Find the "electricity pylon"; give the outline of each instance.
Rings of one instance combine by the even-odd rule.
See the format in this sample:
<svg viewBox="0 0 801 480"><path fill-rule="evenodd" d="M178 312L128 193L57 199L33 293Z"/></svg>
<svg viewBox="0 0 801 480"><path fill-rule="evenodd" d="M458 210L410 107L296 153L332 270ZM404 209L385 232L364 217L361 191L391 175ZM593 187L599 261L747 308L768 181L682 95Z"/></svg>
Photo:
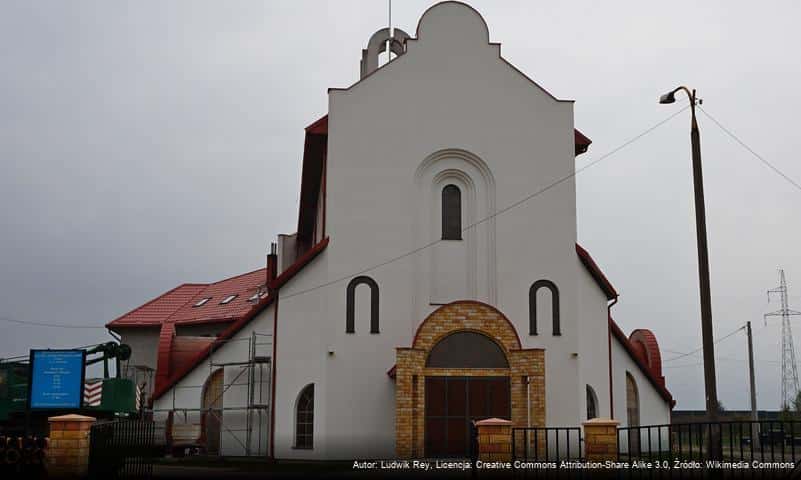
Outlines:
<svg viewBox="0 0 801 480"><path fill-rule="evenodd" d="M774 289L768 290L768 302L772 293L779 294L781 302L781 309L764 315L766 323L767 317L778 316L782 317L782 351L781 406L784 409L789 409L793 407L794 401L799 391L799 381L794 349L792 331L789 317L801 315L801 312L790 309L788 303L788 291L786 283L784 269L779 269L780 285Z"/></svg>

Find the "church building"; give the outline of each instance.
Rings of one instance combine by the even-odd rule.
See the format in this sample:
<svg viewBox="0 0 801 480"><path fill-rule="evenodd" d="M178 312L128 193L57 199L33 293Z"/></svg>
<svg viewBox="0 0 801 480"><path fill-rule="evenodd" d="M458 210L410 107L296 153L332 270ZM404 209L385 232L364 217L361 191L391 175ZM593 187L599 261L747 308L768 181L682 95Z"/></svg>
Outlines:
<svg viewBox="0 0 801 480"><path fill-rule="evenodd" d="M577 244L575 157L587 151L591 141L574 127L573 101L556 98L505 59L480 13L460 2L446 1L428 8L411 36L399 28L377 30L362 52L360 80L349 87L328 89L328 113L306 127L297 232L278 236L265 268L217 284L181 286L168 301L151 316L143 315L152 335L150 361L157 372L151 402L157 419L172 412L216 409L220 423L206 434L223 455L240 451L282 459L319 459L461 457L468 455L470 421L493 417L511 420L514 426L578 426L591 417L615 418L623 426L669 423L674 401L665 386L658 344L649 329L625 335L609 315L619 295L588 252ZM136 325L137 309L108 325L125 339L146 331ZM394 58L379 66L379 55L389 49Z"/></svg>

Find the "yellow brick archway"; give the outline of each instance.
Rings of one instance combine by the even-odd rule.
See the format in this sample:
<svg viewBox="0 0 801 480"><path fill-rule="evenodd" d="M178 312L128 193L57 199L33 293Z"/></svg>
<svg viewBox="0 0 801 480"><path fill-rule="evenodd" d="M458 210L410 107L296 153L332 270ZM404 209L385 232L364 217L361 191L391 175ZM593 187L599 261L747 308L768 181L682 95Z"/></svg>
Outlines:
<svg viewBox="0 0 801 480"><path fill-rule="evenodd" d="M399 458L412 458L425 456L425 378L432 376L504 376L509 378L511 393L511 420L514 426L525 426L530 422L532 426L545 426L545 378L543 349L523 349L515 328L504 314L492 306L477 301L457 301L438 308L422 322L416 333L411 347L397 347L396 352L396 453ZM446 336L458 331L474 331L488 336L502 347L509 363L509 368L495 369L473 368L426 368L426 360L433 346ZM531 381L531 399L527 398L526 377Z"/></svg>

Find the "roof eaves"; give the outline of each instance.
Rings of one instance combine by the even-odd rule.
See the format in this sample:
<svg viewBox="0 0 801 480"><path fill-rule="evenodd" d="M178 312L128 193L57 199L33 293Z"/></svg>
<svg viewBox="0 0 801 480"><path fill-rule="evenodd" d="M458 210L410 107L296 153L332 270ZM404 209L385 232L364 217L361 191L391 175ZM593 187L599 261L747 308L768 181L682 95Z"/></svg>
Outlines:
<svg viewBox="0 0 801 480"><path fill-rule="evenodd" d="M645 365L640 357L636 353L633 347L626 336L610 315L609 320L609 327L613 335L622 345L630 357L665 401L668 402L671 408L675 405L675 401L670 393L658 380L652 370Z"/></svg>
<svg viewBox="0 0 801 480"><path fill-rule="evenodd" d="M577 253L582 263L602 290L606 295L608 300L612 300L618 297L618 293L587 251L578 244L576 244L575 247Z"/></svg>

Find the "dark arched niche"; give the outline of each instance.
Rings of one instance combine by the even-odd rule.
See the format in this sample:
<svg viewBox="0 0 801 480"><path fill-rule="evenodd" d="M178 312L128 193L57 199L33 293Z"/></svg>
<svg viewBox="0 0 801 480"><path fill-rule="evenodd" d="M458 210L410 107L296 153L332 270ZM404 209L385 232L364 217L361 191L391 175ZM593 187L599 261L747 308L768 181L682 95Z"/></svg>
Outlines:
<svg viewBox="0 0 801 480"><path fill-rule="evenodd" d="M510 368L503 350L492 340L486 336L476 332L464 331L451 334L442 339L431 349L425 366L435 368Z"/></svg>

